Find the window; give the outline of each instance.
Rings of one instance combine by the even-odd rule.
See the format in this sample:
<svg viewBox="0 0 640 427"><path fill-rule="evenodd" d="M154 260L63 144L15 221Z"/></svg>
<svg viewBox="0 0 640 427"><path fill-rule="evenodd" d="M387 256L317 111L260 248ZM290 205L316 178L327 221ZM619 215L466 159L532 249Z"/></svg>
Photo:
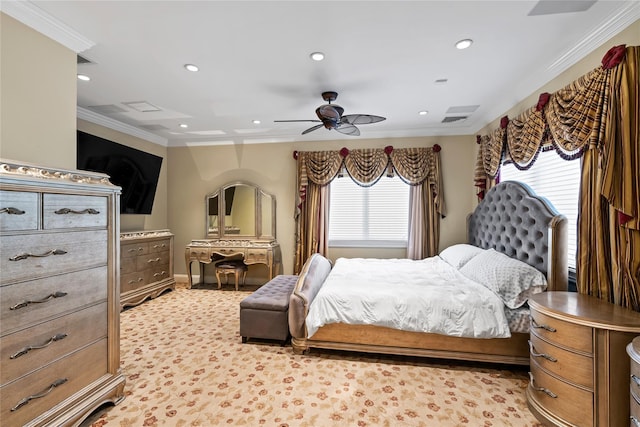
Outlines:
<svg viewBox="0 0 640 427"><path fill-rule="evenodd" d="M391 178L384 176L374 185L370 187L363 187L356 184L349 176L333 179L330 186L329 246L339 247L406 247L408 238L409 194L409 186L397 177Z"/></svg>
<svg viewBox="0 0 640 427"><path fill-rule="evenodd" d="M569 268L575 270L576 264L577 232L577 225L580 181L580 160L567 161L561 158L554 150L540 153L534 165L528 170L520 171L511 163L506 164L501 167L500 177L501 181L512 180L523 182L527 184L539 195L548 199L560 213L566 216L568 220L568 262Z"/></svg>

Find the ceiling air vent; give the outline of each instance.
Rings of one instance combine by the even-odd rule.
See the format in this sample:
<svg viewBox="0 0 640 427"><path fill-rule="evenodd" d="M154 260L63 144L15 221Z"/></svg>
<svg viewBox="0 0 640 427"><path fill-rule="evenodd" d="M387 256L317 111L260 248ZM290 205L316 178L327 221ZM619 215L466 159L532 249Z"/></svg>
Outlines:
<svg viewBox="0 0 640 427"><path fill-rule="evenodd" d="M147 124L145 125L141 125L140 127L145 129L149 131L162 131L169 130L169 128L159 124Z"/></svg>
<svg viewBox="0 0 640 427"><path fill-rule="evenodd" d="M89 64L93 62L85 58L80 55L77 55L77 64Z"/></svg>
<svg viewBox="0 0 640 427"><path fill-rule="evenodd" d="M105 115L124 113L128 112L129 111L125 109L116 105L111 104L113 105L104 105L88 106L87 108L97 113Z"/></svg>
<svg viewBox="0 0 640 427"><path fill-rule="evenodd" d="M442 123L450 123L464 120L468 118L468 116L446 116L442 121Z"/></svg>

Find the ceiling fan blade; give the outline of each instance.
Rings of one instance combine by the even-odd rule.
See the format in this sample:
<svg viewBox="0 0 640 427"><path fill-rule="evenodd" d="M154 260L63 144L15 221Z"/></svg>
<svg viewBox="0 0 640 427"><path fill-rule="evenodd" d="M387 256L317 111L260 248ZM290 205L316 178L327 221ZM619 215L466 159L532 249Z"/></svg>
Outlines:
<svg viewBox="0 0 640 427"><path fill-rule="evenodd" d="M347 135L354 136L358 136L361 134L360 133L359 129L355 126L351 124L347 123L345 125L344 121L341 125L335 128L336 131Z"/></svg>
<svg viewBox="0 0 640 427"><path fill-rule="evenodd" d="M319 124L307 129L306 130L302 132L302 135L306 134L320 128L324 126L323 124Z"/></svg>
<svg viewBox="0 0 640 427"><path fill-rule="evenodd" d="M307 120L274 120L274 122L322 122L319 120L314 119L311 119Z"/></svg>
<svg viewBox="0 0 640 427"><path fill-rule="evenodd" d="M374 115L362 114L351 114L342 117L342 121L351 124L367 124L374 123L386 120L386 118L384 117Z"/></svg>

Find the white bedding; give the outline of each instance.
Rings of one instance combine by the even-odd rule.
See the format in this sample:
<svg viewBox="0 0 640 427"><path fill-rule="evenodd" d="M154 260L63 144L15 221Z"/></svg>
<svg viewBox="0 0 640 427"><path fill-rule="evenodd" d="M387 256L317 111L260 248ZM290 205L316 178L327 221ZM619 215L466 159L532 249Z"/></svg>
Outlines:
<svg viewBox="0 0 640 427"><path fill-rule="evenodd" d="M404 330L442 334L461 337L486 338L511 337L503 303L498 296L484 286L469 279L439 257L435 256L424 260L392 259L338 258L325 282L310 306L306 324L309 338L313 336L319 327L329 323L370 324Z"/></svg>

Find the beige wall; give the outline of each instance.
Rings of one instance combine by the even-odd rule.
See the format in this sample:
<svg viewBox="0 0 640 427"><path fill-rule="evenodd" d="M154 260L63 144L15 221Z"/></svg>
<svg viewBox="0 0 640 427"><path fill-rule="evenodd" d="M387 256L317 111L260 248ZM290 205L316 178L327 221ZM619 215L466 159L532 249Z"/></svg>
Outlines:
<svg viewBox="0 0 640 427"><path fill-rule="evenodd" d="M168 178L167 169L167 148L151 142L83 120L77 120L77 129L90 134L121 144L159 156L163 158L161 170L151 215L137 215L125 214L121 215L120 224L120 231L124 232L131 231L164 229L168 227L167 214L167 182ZM75 167L75 142L76 136L74 128L73 140L74 144L73 159L73 167Z"/></svg>
<svg viewBox="0 0 640 427"><path fill-rule="evenodd" d="M16 160L52 167L71 169L75 168L75 158L76 146L75 141L77 80L76 75L76 54L71 50L28 27L4 13L0 13L0 158Z"/></svg>
<svg viewBox="0 0 640 427"><path fill-rule="evenodd" d="M472 175L474 163L474 136L457 137L406 138L400 139L373 139L345 138L334 141L306 142L222 146L174 147L168 149L169 169L168 200L169 226L176 237L176 248L182 248L192 240L204 237L205 223L205 195L231 181L248 181L259 185L267 192L275 195L277 203L276 223L277 239L281 244L283 255L284 273L291 274L293 268L295 223L293 219L295 200L295 162L292 155L294 150L335 150L345 147L350 149L365 148L382 148L389 145L399 148L441 145L445 201L447 205L447 217L441 221L441 247L465 240L464 220L472 205ZM329 257L334 259L338 256L354 256L405 257L405 250L350 250L342 248L331 250ZM176 273L184 274L187 268L178 261L175 267Z"/></svg>

